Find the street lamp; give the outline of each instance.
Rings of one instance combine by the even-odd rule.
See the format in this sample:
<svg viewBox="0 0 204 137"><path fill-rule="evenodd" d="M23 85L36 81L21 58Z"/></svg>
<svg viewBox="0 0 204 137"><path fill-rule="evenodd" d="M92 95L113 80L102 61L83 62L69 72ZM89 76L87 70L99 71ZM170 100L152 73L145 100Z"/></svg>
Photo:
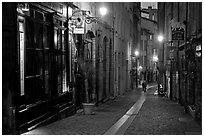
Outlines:
<svg viewBox="0 0 204 137"><path fill-rule="evenodd" d="M164 38L162 34L161 33L158 37L158 41L162 44L162 59L159 61L161 62L161 60L163 65L162 66L163 69L162 69L164 72ZM158 92L160 92L160 90L159 85L162 80L162 83L164 83L163 86L165 84L164 80L165 80L164 76L165 78L165 75L163 71L161 75L160 72L162 71L159 71L159 77L157 81L158 81ZM160 69L161 68L161 64L160 62L159 65Z"/></svg>
<svg viewBox="0 0 204 137"><path fill-rule="evenodd" d="M140 66L139 65L138 70L142 70L142 68L144 67Z"/></svg>
<svg viewBox="0 0 204 137"><path fill-rule="evenodd" d="M135 51L135 56L137 57L139 55L139 51Z"/></svg>
<svg viewBox="0 0 204 137"><path fill-rule="evenodd" d="M86 23L89 24L93 22L99 22L97 21L101 18L99 17L94 17L90 15L91 13L91 11L85 10L77 10L75 11L74 11L69 19L70 20L76 20L77 19L78 21L81 20L85 20ZM103 16L107 14L107 8L103 7L101 7L100 9L99 7L99 11L101 15L102 16ZM77 13L81 13L82 17L81 19L80 15L79 17ZM77 18L75 18L76 16Z"/></svg>
<svg viewBox="0 0 204 137"><path fill-rule="evenodd" d="M136 50L135 52L136 60L136 87L138 87L138 75L137 68L138 70L137 65L137 59L139 55L139 51Z"/></svg>
<svg viewBox="0 0 204 137"><path fill-rule="evenodd" d="M156 62L158 61L158 57L157 56L153 56L153 61Z"/></svg>
<svg viewBox="0 0 204 137"><path fill-rule="evenodd" d="M107 8L103 7L99 8L100 13L102 16L106 15L107 11Z"/></svg>
<svg viewBox="0 0 204 137"><path fill-rule="evenodd" d="M164 40L163 35L159 35L158 37L158 41L161 42L163 42L163 38Z"/></svg>

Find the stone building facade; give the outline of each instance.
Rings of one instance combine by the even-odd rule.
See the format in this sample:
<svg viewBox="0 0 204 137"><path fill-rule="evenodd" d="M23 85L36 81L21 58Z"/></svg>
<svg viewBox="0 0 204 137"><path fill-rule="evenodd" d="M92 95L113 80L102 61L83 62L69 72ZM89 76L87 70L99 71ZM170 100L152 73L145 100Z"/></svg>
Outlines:
<svg viewBox="0 0 204 137"><path fill-rule="evenodd" d="M131 80L130 71L132 64L130 57L132 51L135 47L133 41L139 32L139 17L137 17L137 25L134 20L133 15L136 16L140 15L140 3L134 3L93 2L61 2L57 3L53 2L17 2L9 3L3 2L2 24L3 28L2 34L2 70L3 74L2 78L2 103L3 101L2 128L3 134L18 134L32 129L40 125L48 123L68 116L77 112L77 110L82 108L82 103L87 102L93 102L98 105L125 93L130 87ZM105 7L108 13L102 17L99 12L100 7ZM133 29L135 25L137 29Z"/></svg>
<svg viewBox="0 0 204 137"><path fill-rule="evenodd" d="M165 55L159 65L164 70L159 73L163 73L163 78L162 78L165 88L168 93L169 98L173 100L177 100L181 104L185 106L185 110L194 113L194 117L200 121L201 120L202 96L202 80L201 76L202 72L201 68L201 61L202 33L202 3L198 2L179 2L177 3L170 2L166 3L159 3L159 14L159 32L163 33L164 39L163 45L161 45L160 52L162 58L162 54L165 53ZM172 35L171 27L176 23L174 22L179 22L179 26L184 29L184 33L179 38Z"/></svg>
<svg viewBox="0 0 204 137"><path fill-rule="evenodd" d="M149 83L150 82L156 81L157 77L157 66L156 68L157 62L153 60L154 57L158 57L158 43L157 39L158 33L157 35L158 30L157 17L157 9L152 9L151 5L150 7L149 5L148 9L142 9L141 14L141 35L140 52L141 52L140 59L140 63L142 68L140 74L140 78L141 80L145 80Z"/></svg>

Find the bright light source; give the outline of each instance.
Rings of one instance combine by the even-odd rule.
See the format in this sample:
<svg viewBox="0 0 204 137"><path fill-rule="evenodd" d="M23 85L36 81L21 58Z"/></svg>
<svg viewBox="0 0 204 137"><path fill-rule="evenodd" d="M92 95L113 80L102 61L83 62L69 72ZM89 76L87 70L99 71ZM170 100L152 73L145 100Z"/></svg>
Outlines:
<svg viewBox="0 0 204 137"><path fill-rule="evenodd" d="M161 35L158 36L158 41L161 42L163 41L163 36Z"/></svg>
<svg viewBox="0 0 204 137"><path fill-rule="evenodd" d="M153 61L157 62L158 61L158 57L157 56L153 56Z"/></svg>
<svg viewBox="0 0 204 137"><path fill-rule="evenodd" d="M139 55L139 51L135 51L135 55L138 56Z"/></svg>
<svg viewBox="0 0 204 137"><path fill-rule="evenodd" d="M140 70L144 67L141 66L139 66L138 69Z"/></svg>
<svg viewBox="0 0 204 137"><path fill-rule="evenodd" d="M100 7L102 8L99 8L100 13L102 16L106 15L107 11L108 10L104 7Z"/></svg>

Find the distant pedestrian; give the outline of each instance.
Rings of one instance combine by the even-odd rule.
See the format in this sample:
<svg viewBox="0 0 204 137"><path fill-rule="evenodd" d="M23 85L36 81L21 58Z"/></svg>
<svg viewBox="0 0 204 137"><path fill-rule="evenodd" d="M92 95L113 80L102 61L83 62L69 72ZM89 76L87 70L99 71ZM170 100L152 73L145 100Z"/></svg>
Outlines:
<svg viewBox="0 0 204 137"><path fill-rule="evenodd" d="M147 84L145 80L142 82L142 87L144 92L146 92L146 88Z"/></svg>

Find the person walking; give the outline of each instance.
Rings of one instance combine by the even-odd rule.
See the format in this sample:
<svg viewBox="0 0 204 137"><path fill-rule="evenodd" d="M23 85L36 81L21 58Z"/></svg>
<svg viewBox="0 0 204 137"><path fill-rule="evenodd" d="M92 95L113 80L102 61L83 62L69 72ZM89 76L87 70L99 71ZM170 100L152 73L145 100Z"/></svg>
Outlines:
<svg viewBox="0 0 204 137"><path fill-rule="evenodd" d="M142 82L142 87L144 92L146 92L146 88L147 84L145 80Z"/></svg>

